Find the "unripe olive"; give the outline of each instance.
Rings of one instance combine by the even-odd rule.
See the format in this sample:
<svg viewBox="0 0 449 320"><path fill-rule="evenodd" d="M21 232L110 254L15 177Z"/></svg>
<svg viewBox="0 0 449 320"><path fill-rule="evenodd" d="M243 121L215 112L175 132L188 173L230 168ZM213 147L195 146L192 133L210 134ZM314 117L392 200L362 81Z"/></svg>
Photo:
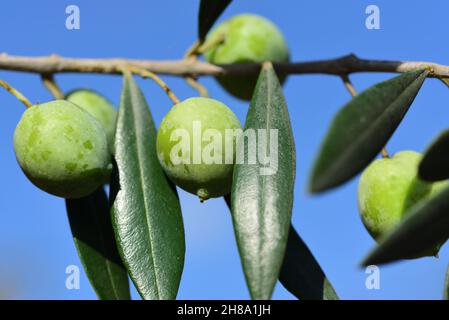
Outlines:
<svg viewBox="0 0 449 320"><path fill-rule="evenodd" d="M80 89L69 92L65 99L75 104L90 114L99 121L104 128L106 132L108 140L109 146L112 148L114 142L114 138L116 125L117 112L111 103L104 97L98 93L94 91L87 89Z"/></svg>
<svg viewBox="0 0 449 320"><path fill-rule="evenodd" d="M101 125L96 119L73 103L63 100L57 100L35 105L25 111L15 130L14 137L14 146L16 157L22 169L31 182L41 189L51 194L66 198L79 198L90 194L102 184L106 182L110 173L110 155L108 148L106 133Z"/></svg>
<svg viewBox="0 0 449 320"><path fill-rule="evenodd" d="M231 188L233 166L235 155L236 136L227 135L232 139L226 139L226 129L230 129L227 133L232 133L234 129L241 129L241 124L235 115L225 104L213 99L196 97L188 99L174 106L162 120L157 136L157 152L160 163L169 178L177 185L183 189L198 196L202 201L212 197L220 197L229 193ZM225 158L226 142L234 149L234 156L227 165Z"/></svg>
<svg viewBox="0 0 449 320"><path fill-rule="evenodd" d="M270 21L265 18L251 14L241 14L221 23L209 33L206 39L206 43L212 43L222 38L222 42L212 47L206 51L205 56L206 60L211 63L216 64L257 63L266 61L279 62L287 62L289 59L289 51L285 40L282 34L276 26ZM221 76L216 79L231 94L239 98L246 100L250 100L252 96L257 79L257 76Z"/></svg>
<svg viewBox="0 0 449 320"><path fill-rule="evenodd" d="M359 210L363 223L370 234L375 240L379 240L386 234L399 225L408 210L418 203L434 196L443 188L448 185L447 181L436 183L432 183L421 180L418 176L418 167L422 158L422 154L412 151L403 151L398 153L391 158L384 158L373 161L365 170L361 176L358 188L358 204ZM432 248L418 256L409 258L416 258L424 256L431 256L437 254L440 246L436 248Z"/></svg>

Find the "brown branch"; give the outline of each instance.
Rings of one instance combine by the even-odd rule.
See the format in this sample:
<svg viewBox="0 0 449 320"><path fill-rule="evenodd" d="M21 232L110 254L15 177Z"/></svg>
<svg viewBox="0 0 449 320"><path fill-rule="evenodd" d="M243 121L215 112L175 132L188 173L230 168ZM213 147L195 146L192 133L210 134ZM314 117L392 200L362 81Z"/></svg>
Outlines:
<svg viewBox="0 0 449 320"><path fill-rule="evenodd" d="M12 56L2 53L0 57L0 70L6 70L44 74L67 73L90 73L121 74L124 67L131 66L149 71L153 73L180 76L222 75L226 74L239 75L257 74L260 69L260 64L214 65L192 59L186 59L170 61L133 60L116 58L108 59L83 59L65 58L54 55L43 57L34 57ZM275 63L274 67L280 74L327 74L340 76L360 72L382 72L401 73L425 67L431 68L430 77L449 78L449 66L441 65L429 62L409 62L360 59L354 54L335 59L296 63Z"/></svg>

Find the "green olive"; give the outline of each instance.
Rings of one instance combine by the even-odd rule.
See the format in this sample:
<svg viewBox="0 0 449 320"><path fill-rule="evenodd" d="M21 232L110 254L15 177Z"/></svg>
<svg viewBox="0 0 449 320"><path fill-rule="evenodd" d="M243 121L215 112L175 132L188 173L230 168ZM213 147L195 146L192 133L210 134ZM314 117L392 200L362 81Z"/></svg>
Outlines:
<svg viewBox="0 0 449 320"><path fill-rule="evenodd" d="M88 195L108 180L110 172L110 156L106 134L102 126L96 119L73 103L63 100L57 100L35 105L25 111L15 130L14 137L14 148L17 159L22 169L31 182L41 189L51 194L66 198L78 198Z"/></svg>
<svg viewBox="0 0 449 320"><path fill-rule="evenodd" d="M94 91L87 89L80 89L69 92L65 99L75 104L90 114L99 121L104 128L106 132L108 139L109 146L112 148L114 141L117 113L113 105L104 97L98 93Z"/></svg>
<svg viewBox="0 0 449 320"><path fill-rule="evenodd" d="M212 197L220 197L230 193L235 154L230 163L226 163L225 146L227 142L235 151L236 135L226 140L226 129L230 129L229 133L236 129L241 129L241 124L233 112L224 104L216 100L205 98L190 98L174 106L164 118L160 126L157 137L157 151L159 160L168 177L177 185L183 189L198 196L202 201Z"/></svg>
<svg viewBox="0 0 449 320"><path fill-rule="evenodd" d="M418 176L418 167L422 158L422 154L412 151L403 151L398 153L391 158L377 159L367 167L360 178L358 189L358 206L363 223L370 234L375 240L379 240L385 235L399 225L401 221L413 206L420 202L432 197L442 189L448 185L448 181L432 183L421 180ZM440 246L436 248L431 248L420 255L412 258L418 258L424 256L433 256L437 254Z"/></svg>
<svg viewBox="0 0 449 320"><path fill-rule="evenodd" d="M206 43L218 43L205 52L205 57L208 62L215 64L259 63L265 61L280 62L287 62L289 59L289 51L285 40L282 34L276 26L270 21L262 17L251 14L243 14L234 17L220 24L209 33L206 39ZM245 100L250 100L252 96L257 80L257 76L221 76L216 79L232 95Z"/></svg>

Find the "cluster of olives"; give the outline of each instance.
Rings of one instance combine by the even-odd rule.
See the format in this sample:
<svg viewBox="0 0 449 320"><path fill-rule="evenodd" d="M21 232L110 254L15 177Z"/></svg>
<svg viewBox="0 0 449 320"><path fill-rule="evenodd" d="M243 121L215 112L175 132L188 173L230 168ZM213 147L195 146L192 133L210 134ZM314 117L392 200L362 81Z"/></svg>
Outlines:
<svg viewBox="0 0 449 320"><path fill-rule="evenodd" d="M111 158L116 121L116 111L108 101L98 94L88 90L78 90L68 94L66 100L57 100L33 106L25 112L16 129L14 136L14 146L18 162L29 180L41 189L51 194L66 198L80 198L91 193L101 185L109 181L111 169ZM214 130L224 139L226 129L241 129L241 124L233 112L224 104L216 100L205 98L190 98L174 106L162 121L157 138L157 152L160 163L169 178L181 188L196 195L202 200L229 194L231 187L233 164L223 162L211 164L193 161L193 152L185 155L190 161L175 165L171 160L171 153L176 143L172 136L174 130L182 129L191 137L197 134L201 137L210 129ZM218 64L272 61L279 62L287 61L289 56L288 49L283 36L273 24L264 18L254 15L245 14L237 16L217 26L208 36L206 41L214 43L205 54L206 61ZM257 77L238 78L232 77L219 77L218 80L228 92L241 99L250 99L256 83ZM205 141L202 138L200 147L208 147L218 153L224 145L224 140ZM193 124L196 121L202 124L199 134L193 132ZM222 41L216 41L218 36Z"/></svg>
<svg viewBox="0 0 449 320"><path fill-rule="evenodd" d="M374 161L363 173L360 179L358 189L358 204L361 217L366 228L372 237L377 241L398 226L401 221L410 208L422 201L429 199L437 194L442 189L448 185L447 181L438 182L432 183L421 180L418 176L418 167L422 158L422 154L412 151L403 151L398 153L391 158L385 158ZM435 248L431 248L417 257L409 257L416 258L423 256L434 256L438 254L439 246Z"/></svg>
<svg viewBox="0 0 449 320"><path fill-rule="evenodd" d="M27 177L38 187L51 194L67 198L78 198L88 195L101 185L108 182L111 169L111 158L116 120L116 111L108 101L97 93L87 90L78 90L69 94L66 100L58 100L33 106L25 112L14 133L14 145L17 159ZM174 106L163 119L157 135L157 153L160 164L170 179L181 188L196 195L202 200L226 195L230 192L233 168L233 164L224 161L217 163L194 162L194 139L197 134L200 138L200 149L206 147L220 153L217 158L224 159L222 152L227 129L241 129L241 124L233 112L221 102L207 98L190 98ZM410 208L419 202L432 197L449 182L431 183L418 179L417 168L422 156L418 153L404 150L393 157L374 161L362 174L358 190L358 204L362 221L373 238L378 240L398 225ZM206 61L216 64L257 63L265 61L284 62L289 61L289 51L281 32L270 21L256 15L244 14L235 17L218 25L207 37L206 42L211 44L205 54ZM245 77L221 76L216 79L230 94L242 99L250 99L258 77L252 76ZM176 131L181 129L188 137L186 152L177 151L178 137ZM219 133L219 140L203 139L204 135L210 128ZM174 150L184 159L182 163L173 163ZM423 252L422 256L438 254L439 248L432 248L427 252ZM200 123L200 132L194 132L194 122Z"/></svg>

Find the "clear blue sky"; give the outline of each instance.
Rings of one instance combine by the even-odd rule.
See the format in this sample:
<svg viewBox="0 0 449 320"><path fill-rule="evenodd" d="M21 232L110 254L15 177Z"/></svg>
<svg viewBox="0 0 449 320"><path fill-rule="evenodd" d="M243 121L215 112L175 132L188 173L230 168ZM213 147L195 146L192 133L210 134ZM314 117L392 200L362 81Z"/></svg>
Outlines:
<svg viewBox="0 0 449 320"><path fill-rule="evenodd" d="M350 98L339 79L331 76L297 76L289 79L285 87L297 148L297 175L293 223L310 247L342 298L347 299L439 299L442 295L444 275L449 258L449 244L444 247L438 260L429 258L381 267L381 289L372 291L365 288L366 273L356 265L374 244L359 220L356 202L357 179L324 196L312 197L306 193L307 177L320 142L333 115ZM1 51L18 55L45 55L53 53L76 57L118 57L164 59L179 59L189 45L195 41L198 1L167 0L163 1L86 1L35 1L15 0L2 3L0 13ZM335 57L353 52L364 58L426 60L449 64L449 45L447 41L447 15L449 3L443 0L423 1L374 1L381 9L381 30L366 30L365 25L365 8L373 1L357 0L333 1L323 0L307 1L235 0L221 19L243 12L257 13L267 17L279 25L289 43L293 60L310 60ZM0 92L0 172L1 176L0 197L0 297L36 299L94 299L95 295L83 273L81 280L81 289L69 291L65 287L65 269L67 265L80 265L70 233L63 200L43 193L29 183L16 163L12 143L14 129L23 111L23 106L5 92ZM180 191L185 224L187 249L185 267L178 298L184 299L249 298L239 260L229 214L221 198L200 204L195 197ZM437 80L428 80L405 119L388 146L391 153L406 149L423 151L430 140L441 130L449 126L449 91ZM65 91L80 87L89 87L101 92L117 104L122 80L115 76L81 75L57 75L57 80ZM42 102L52 99L35 75L0 71L0 78L9 81L34 102ZM138 80L149 102L155 120L158 124L170 106L168 98L151 82ZM228 104L243 122L248 105L229 97L210 77L201 81L209 88L211 96ZM81 30L69 32L65 27L65 6L76 3L81 9ZM351 78L359 91L377 82L392 76L388 74L358 74ZM166 76L167 81L179 97L187 98L197 94L181 80ZM293 298L282 286L278 285L274 295L276 299Z"/></svg>

